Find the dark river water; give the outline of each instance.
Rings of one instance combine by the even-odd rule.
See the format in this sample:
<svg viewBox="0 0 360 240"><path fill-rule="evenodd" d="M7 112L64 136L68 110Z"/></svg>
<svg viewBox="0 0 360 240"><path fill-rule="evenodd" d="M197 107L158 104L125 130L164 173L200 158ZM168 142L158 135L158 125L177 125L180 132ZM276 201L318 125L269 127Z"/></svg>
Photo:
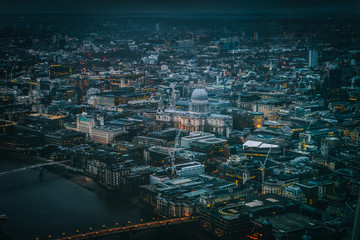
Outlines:
<svg viewBox="0 0 360 240"><path fill-rule="evenodd" d="M34 169L12 175L0 177L0 211L4 212L8 217L8 221L2 224L2 231L15 240L21 240L41 238L50 236L61 236L63 232L67 234L91 228L99 228L111 226L115 226L115 223L139 222L140 219L147 220L153 218L149 211L142 210L138 206L140 200L119 194L108 193L104 191L94 193L68 180L48 171L44 171L44 177L41 182L39 176L39 170ZM24 162L18 160L0 159L0 172L27 166Z"/></svg>
<svg viewBox="0 0 360 240"><path fill-rule="evenodd" d="M63 232L66 236L87 230L91 229L102 229L104 224L107 227L116 226L115 223L120 225L129 221L132 223L139 223L141 218L144 221L150 221L154 216L148 207L143 207L137 196L130 196L126 193L120 194L111 193L101 189L96 191L90 191L67 179L48 171L44 170L44 177L41 182L38 169L1 177L0 178L0 212L4 212L8 216L8 220L2 224L2 232L6 234L11 240L46 239L54 239L62 236ZM132 239L170 239L174 240L191 239L208 240L209 236L201 231L196 224L181 225L171 226L170 230L154 229L136 233ZM20 168L27 165L23 160L15 159L11 159L0 155L0 172ZM110 236L102 239L108 240L117 239L122 239L122 236Z"/></svg>

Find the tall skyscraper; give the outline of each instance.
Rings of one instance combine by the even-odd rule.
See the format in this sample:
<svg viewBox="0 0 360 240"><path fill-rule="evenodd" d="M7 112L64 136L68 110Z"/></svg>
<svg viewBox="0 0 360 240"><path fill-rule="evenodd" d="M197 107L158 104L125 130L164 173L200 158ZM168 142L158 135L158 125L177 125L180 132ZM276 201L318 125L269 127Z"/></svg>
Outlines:
<svg viewBox="0 0 360 240"><path fill-rule="evenodd" d="M309 53L309 67L313 68L317 68L318 66L318 50L310 50Z"/></svg>

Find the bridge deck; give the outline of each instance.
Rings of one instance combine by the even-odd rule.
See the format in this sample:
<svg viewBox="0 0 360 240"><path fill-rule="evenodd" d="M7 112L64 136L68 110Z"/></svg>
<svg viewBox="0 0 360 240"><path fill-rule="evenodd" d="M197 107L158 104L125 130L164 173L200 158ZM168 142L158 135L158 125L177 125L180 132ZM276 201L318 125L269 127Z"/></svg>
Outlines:
<svg viewBox="0 0 360 240"><path fill-rule="evenodd" d="M70 160L65 160L67 161L52 162L40 163L25 167L21 168L0 173L0 177L8 175L25 171L31 169L39 168L41 167L53 165L57 165L62 166L63 163L70 162Z"/></svg>
<svg viewBox="0 0 360 240"><path fill-rule="evenodd" d="M172 225L191 222L195 221L197 219L194 217L184 217L182 218L170 219L159 221L154 222L142 223L134 225L119 227L112 228L89 232L61 238L55 239L58 240L77 240L88 239L96 237L107 236L112 234L116 234L125 232L141 230L162 227L168 225Z"/></svg>

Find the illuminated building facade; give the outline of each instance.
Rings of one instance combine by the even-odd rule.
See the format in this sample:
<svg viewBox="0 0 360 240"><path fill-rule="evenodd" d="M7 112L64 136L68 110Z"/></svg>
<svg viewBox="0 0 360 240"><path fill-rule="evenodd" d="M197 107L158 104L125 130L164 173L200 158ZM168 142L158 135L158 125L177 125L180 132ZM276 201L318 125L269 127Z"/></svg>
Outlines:
<svg viewBox="0 0 360 240"><path fill-rule="evenodd" d="M267 179L262 185L262 194L274 194L281 195L283 192L285 187L289 186L299 181L296 178L294 179L285 180L281 180Z"/></svg>
<svg viewBox="0 0 360 240"><path fill-rule="evenodd" d="M257 128L261 127L263 126L264 118L264 113L262 112L249 112L250 116L251 115L253 122L254 127Z"/></svg>
<svg viewBox="0 0 360 240"><path fill-rule="evenodd" d="M84 133L89 135L93 141L103 144L108 144L114 141L115 137L125 132L125 128L121 126L104 126L104 117L100 115L87 115L86 113L82 113L77 115L76 126L68 125L67 124L66 129Z"/></svg>
<svg viewBox="0 0 360 240"><path fill-rule="evenodd" d="M264 118L272 119L276 119L277 117L277 112L278 112L280 108L284 106L284 102L273 99L265 99L267 100L263 100L257 101L254 103L252 108L253 112L260 112L264 113Z"/></svg>
<svg viewBox="0 0 360 240"><path fill-rule="evenodd" d="M247 191L239 188L233 183L210 176L206 175L200 175L198 176L185 178L185 177L164 180L163 182L156 184L142 186L142 199L146 202L156 207L156 211L159 215L169 217L182 217L191 216L199 213L201 206L210 206L221 205L230 201L237 201L245 198Z"/></svg>
<svg viewBox="0 0 360 240"><path fill-rule="evenodd" d="M168 109L164 110L163 104L159 104L158 110L156 116L156 121L165 124L172 125L177 128L181 128L190 132L199 131L213 132L223 136L229 136L232 130L233 120L231 116L227 115L210 113L210 104L208 100L208 94L206 90L201 88L196 88L193 92L191 96L191 100L189 104L189 111L181 111L172 109Z"/></svg>

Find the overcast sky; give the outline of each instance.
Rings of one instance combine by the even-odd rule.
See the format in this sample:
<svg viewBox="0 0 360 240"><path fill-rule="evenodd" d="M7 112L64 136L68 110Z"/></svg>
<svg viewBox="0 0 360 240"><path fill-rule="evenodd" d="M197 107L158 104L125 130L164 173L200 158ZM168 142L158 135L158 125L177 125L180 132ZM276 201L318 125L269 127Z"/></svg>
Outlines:
<svg viewBox="0 0 360 240"><path fill-rule="evenodd" d="M151 13L156 12L226 12L262 13L266 12L293 13L301 13L305 12L318 13L357 13L360 9L359 0L266 0L176 0L5 0L1 5L0 12L5 13L75 13L77 12L82 13L86 12L93 13L112 13L147 12Z"/></svg>

